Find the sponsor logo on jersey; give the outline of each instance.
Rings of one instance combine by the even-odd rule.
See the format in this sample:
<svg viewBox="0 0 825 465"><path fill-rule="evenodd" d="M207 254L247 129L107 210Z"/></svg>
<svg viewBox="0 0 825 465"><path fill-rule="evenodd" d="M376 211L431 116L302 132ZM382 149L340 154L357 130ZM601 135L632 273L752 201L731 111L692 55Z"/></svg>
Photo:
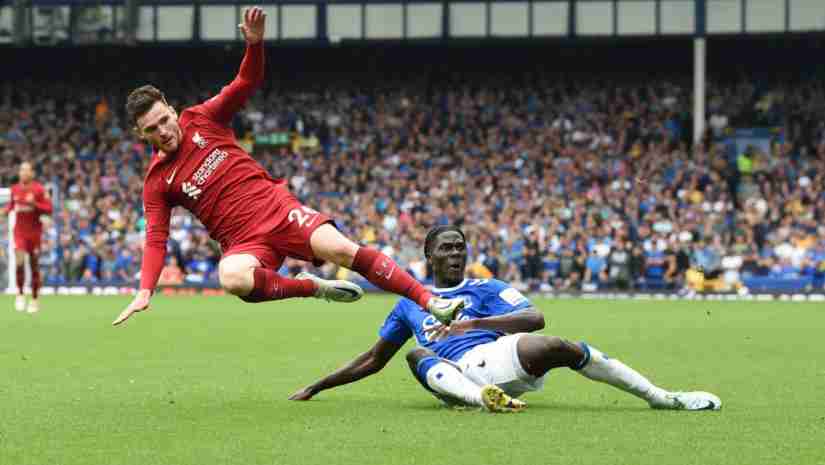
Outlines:
<svg viewBox="0 0 825 465"><path fill-rule="evenodd" d="M192 200L198 200L199 196L202 192L202 190L193 184L188 182L184 182L181 187L184 194L188 195Z"/></svg>
<svg viewBox="0 0 825 465"><path fill-rule="evenodd" d="M434 341L437 333L437 330L442 327L441 323L436 320L434 316L429 315L422 320L422 331L424 335L425 342L429 343Z"/></svg>
<svg viewBox="0 0 825 465"><path fill-rule="evenodd" d="M198 147L201 149L207 148L206 147L208 143L207 140L200 135L199 132L196 131L192 138L193 143Z"/></svg>
<svg viewBox="0 0 825 465"><path fill-rule="evenodd" d="M228 152L215 148L205 160L192 177L192 182L198 186L203 186L209 177L228 156Z"/></svg>

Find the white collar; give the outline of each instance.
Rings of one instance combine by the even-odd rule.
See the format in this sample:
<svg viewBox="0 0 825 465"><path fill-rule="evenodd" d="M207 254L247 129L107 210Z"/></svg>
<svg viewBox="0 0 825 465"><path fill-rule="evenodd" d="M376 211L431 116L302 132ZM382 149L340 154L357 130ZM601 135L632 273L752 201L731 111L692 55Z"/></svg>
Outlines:
<svg viewBox="0 0 825 465"><path fill-rule="evenodd" d="M438 293L443 293L453 291L458 289L464 286L467 282L467 278L465 278L462 282L457 285L453 287L447 288L440 288L434 287L433 286L432 291Z"/></svg>

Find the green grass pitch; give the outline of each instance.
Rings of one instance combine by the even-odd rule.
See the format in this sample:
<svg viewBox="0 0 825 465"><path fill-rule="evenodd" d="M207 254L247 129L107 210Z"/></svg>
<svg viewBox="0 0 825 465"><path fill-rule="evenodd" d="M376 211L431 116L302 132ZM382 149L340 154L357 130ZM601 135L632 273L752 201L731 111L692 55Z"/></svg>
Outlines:
<svg viewBox="0 0 825 465"><path fill-rule="evenodd" d="M40 315L14 313L10 296L3 299L0 324L0 465L405 464L748 464L825 464L825 309L821 304L771 303L534 300L549 320L545 333L584 340L640 370L658 384L671 389L704 389L718 394L725 404L722 412L668 412L650 410L643 402L566 370L552 371L544 391L525 396L531 408L521 415L498 415L445 409L419 387L408 372L402 351L383 372L359 383L325 392L309 403L289 402L287 396L370 347L394 299L389 296L370 296L357 305L332 304L311 300L249 305L228 297L157 297L153 311L136 316L120 329L108 326L128 300L114 297L44 297Z"/></svg>

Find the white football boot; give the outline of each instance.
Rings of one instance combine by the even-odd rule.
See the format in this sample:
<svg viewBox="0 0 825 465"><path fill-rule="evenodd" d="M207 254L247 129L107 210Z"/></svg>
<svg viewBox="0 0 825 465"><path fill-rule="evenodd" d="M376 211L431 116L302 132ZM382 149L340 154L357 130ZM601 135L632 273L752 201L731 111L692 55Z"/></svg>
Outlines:
<svg viewBox="0 0 825 465"><path fill-rule="evenodd" d="M722 406L722 401L715 395L707 392L699 391L691 392L674 392L666 394L662 399L651 401L650 406L655 409L685 410L689 411L712 410L720 410Z"/></svg>
<svg viewBox="0 0 825 465"><path fill-rule="evenodd" d="M16 311L20 312L24 312L26 309L26 297L23 295L16 295L15 300L15 304L14 306Z"/></svg>
<svg viewBox="0 0 825 465"><path fill-rule="evenodd" d="M357 301L363 296L364 292L361 287L351 282L343 280L326 280L307 272L300 272L294 279L307 279L313 281L317 287L315 297L325 299L328 301L343 302L348 303Z"/></svg>
<svg viewBox="0 0 825 465"><path fill-rule="evenodd" d="M455 314L463 309L465 304L464 300L460 298L447 299L433 296L427 303L427 310L439 321L446 326L455 318Z"/></svg>
<svg viewBox="0 0 825 465"><path fill-rule="evenodd" d="M39 301L35 299L31 299L28 304L27 309L28 313L32 314L35 313L39 312L40 309L39 305Z"/></svg>

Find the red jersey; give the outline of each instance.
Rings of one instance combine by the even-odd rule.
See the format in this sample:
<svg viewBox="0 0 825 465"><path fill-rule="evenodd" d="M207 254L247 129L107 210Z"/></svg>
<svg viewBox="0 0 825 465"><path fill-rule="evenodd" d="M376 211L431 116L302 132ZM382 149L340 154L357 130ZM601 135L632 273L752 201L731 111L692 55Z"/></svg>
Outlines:
<svg viewBox="0 0 825 465"><path fill-rule="evenodd" d="M237 77L216 96L203 103L186 109L179 117L181 137L177 151L171 154L156 153L149 165L144 183L144 206L147 228L141 275L141 289L154 289L164 263L171 211L174 206L181 206L194 214L207 229L211 237L220 243L223 250L272 229L270 211L279 203L279 192L274 187L287 185L285 180L272 178L265 169L238 145L230 125L232 118L264 79L264 56L262 42L247 47Z"/></svg>
<svg viewBox="0 0 825 465"><path fill-rule="evenodd" d="M39 237L42 233L42 224L40 220L40 215L52 213L52 205L51 201L47 195L44 187L39 183L34 180L26 184L20 183L16 184L11 187L11 198L6 208L7 212L16 211L16 216L14 234L17 237L30 237L34 236Z"/></svg>

